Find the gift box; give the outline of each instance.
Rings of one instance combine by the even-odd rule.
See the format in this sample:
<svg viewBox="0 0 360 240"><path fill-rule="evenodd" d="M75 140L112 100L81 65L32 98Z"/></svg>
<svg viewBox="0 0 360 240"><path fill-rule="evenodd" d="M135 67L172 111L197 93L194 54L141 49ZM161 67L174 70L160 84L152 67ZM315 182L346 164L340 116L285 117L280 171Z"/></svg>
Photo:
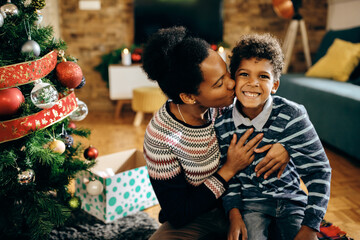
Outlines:
<svg viewBox="0 0 360 240"><path fill-rule="evenodd" d="M107 223L117 219L142 210L154 205L159 204L150 182L142 151L134 149L129 150L99 157L95 166L88 171L83 171L79 173L75 181L75 195L81 199L81 208L92 215ZM97 195L93 195L89 194L86 188L89 181L93 181L94 179L99 180L103 187L103 191Z"/></svg>

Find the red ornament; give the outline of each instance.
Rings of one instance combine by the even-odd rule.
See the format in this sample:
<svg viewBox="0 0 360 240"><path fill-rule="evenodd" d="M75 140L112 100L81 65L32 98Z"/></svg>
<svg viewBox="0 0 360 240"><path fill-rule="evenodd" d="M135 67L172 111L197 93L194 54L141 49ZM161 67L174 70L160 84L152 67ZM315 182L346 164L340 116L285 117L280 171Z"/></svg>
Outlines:
<svg viewBox="0 0 360 240"><path fill-rule="evenodd" d="M75 88L81 83L83 76L83 75L82 71L79 65L75 63L70 61L65 61L67 62L62 62L57 65L56 68L56 74L57 78L61 83L63 85L66 87L71 88Z"/></svg>
<svg viewBox="0 0 360 240"><path fill-rule="evenodd" d="M286 19L292 19L293 15L294 17L295 10L293 4L294 3L290 0L273 0L272 2L275 13L279 16Z"/></svg>
<svg viewBox="0 0 360 240"><path fill-rule="evenodd" d="M21 105L25 100L23 95L21 91L17 88L10 88L6 89L0 90L0 116L5 116L14 114L17 112Z"/></svg>
<svg viewBox="0 0 360 240"><path fill-rule="evenodd" d="M93 160L97 158L98 154L98 150L95 148L91 146L90 146L86 149L85 149L84 153L84 157L89 160Z"/></svg>
<svg viewBox="0 0 360 240"><path fill-rule="evenodd" d="M132 53L131 56L132 62L136 63L141 61L141 55L137 53Z"/></svg>
<svg viewBox="0 0 360 240"><path fill-rule="evenodd" d="M216 44L211 44L211 48L215 51L217 51L218 47Z"/></svg>
<svg viewBox="0 0 360 240"><path fill-rule="evenodd" d="M132 62L137 63L141 61L142 60L142 56L143 50L142 48L135 48L132 52L131 56Z"/></svg>
<svg viewBox="0 0 360 240"><path fill-rule="evenodd" d="M76 124L73 122L69 122L68 127L68 128L75 129L76 129Z"/></svg>

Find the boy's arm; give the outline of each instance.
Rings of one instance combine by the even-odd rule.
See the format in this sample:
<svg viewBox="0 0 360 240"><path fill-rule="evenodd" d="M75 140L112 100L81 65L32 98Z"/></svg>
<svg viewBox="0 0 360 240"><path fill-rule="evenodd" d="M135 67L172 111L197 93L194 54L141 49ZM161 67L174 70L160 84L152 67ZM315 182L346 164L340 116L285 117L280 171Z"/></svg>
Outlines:
<svg viewBox="0 0 360 240"><path fill-rule="evenodd" d="M307 226L317 231L319 231L321 221L325 214L329 200L330 192L331 168L323 147L317 134L310 120L304 107L301 106L297 109L292 109L291 118L287 124L279 142L284 145L291 157L301 178L305 184L308 190L308 200L302 225Z"/></svg>
<svg viewBox="0 0 360 240"><path fill-rule="evenodd" d="M240 209L233 208L229 213L229 217L230 225L228 233L228 240L239 240L239 236L242 236L240 240L244 240L248 239L246 226L239 210Z"/></svg>

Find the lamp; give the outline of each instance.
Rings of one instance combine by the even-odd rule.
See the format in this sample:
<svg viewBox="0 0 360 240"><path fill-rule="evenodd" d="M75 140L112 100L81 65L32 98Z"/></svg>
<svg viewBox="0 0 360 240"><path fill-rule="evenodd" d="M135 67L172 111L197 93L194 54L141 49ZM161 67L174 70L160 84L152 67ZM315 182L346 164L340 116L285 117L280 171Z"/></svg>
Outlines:
<svg viewBox="0 0 360 240"><path fill-rule="evenodd" d="M283 50L285 57L285 62L283 70L283 74L287 72L291 57L295 42L298 29L300 26L300 30L301 34L306 62L308 69L311 65L311 60L309 47L307 34L305 24L305 22L299 12L299 8L303 5L301 0L273 0L272 2L275 13L280 17L287 19L291 19L291 21L286 34L283 44Z"/></svg>

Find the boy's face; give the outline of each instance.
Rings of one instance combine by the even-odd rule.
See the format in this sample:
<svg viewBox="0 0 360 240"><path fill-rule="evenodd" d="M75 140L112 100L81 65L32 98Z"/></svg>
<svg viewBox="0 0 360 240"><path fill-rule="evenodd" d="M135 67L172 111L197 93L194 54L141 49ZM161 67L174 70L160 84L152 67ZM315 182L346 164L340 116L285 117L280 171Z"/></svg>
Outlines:
<svg viewBox="0 0 360 240"><path fill-rule="evenodd" d="M240 63L235 75L236 86L235 87L235 93L238 100L241 104L242 111L245 115L251 119L255 118L262 110L267 100L271 93L275 93L279 86L279 81L275 81L274 77L273 66L269 60L265 59L249 58L251 59L243 59Z"/></svg>

